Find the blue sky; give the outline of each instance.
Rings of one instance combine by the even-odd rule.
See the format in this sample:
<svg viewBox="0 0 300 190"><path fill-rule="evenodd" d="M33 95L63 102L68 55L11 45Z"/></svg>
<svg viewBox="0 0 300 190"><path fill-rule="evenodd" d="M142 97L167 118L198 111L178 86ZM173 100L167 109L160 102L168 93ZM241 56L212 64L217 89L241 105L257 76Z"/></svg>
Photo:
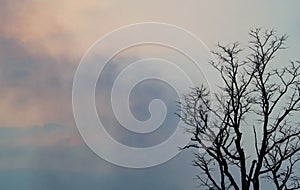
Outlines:
<svg viewBox="0 0 300 190"><path fill-rule="evenodd" d="M186 29L193 33L205 43L212 50L218 42L228 43L240 40L242 46L247 46L249 29L254 27L273 28L280 33L285 33L289 35L288 43L289 49L281 54L280 64L284 64L289 59L299 59L300 39L300 2L295 0L287 1L271 0L261 1L257 0L244 2L235 0L226 1L175 1L171 0L161 1L127 1L105 0L79 1L65 0L61 1L17 0L5 0L0 2L0 120L0 189L79 189L103 189L107 190L124 189L132 190L143 189L147 190L158 189L196 189L197 183L193 178L199 171L191 166L193 157L191 152L187 151L180 154L165 164L146 169L131 169L119 167L111 164L98 157L84 143L76 128L72 111L72 85L74 74L82 56L92 43L105 34L121 26L138 22L155 21L173 24ZM117 123L112 129L112 135L130 145L140 143L139 147L156 143L172 133L173 122L178 122L173 114L174 104L170 103L176 96L170 97L161 97L169 100L170 108L164 129L147 137L131 135L117 130ZM159 84L146 83L144 87L138 87L132 96L137 98L147 94L147 98L160 97L164 95ZM103 94L99 93L96 98L99 105L98 113L104 115L109 123L116 123L111 113L103 106L106 99ZM136 104L133 111L138 118L145 118L149 115L144 104ZM128 60L135 56L131 53Z"/></svg>

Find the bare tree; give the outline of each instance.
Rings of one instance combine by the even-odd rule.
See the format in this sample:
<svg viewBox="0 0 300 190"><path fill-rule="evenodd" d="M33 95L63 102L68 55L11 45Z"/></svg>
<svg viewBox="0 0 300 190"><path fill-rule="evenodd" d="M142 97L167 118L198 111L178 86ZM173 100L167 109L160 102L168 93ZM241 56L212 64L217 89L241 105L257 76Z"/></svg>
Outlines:
<svg viewBox="0 0 300 190"><path fill-rule="evenodd" d="M218 71L225 85L220 87L218 92L211 93L206 86L194 88L190 92L182 97L180 113L178 115L187 125L187 131L192 133L191 143L183 148L205 149L205 151L196 151L194 165L200 168L202 172L196 177L201 181L201 186L205 186L209 189L216 189L220 190L231 189L239 190L260 189L262 180L269 180L274 183L274 188L278 190L287 190L300 189L300 174L297 167L300 156L300 137L299 118L296 114L300 111L300 61L293 61L280 67L276 64L275 54L286 47L287 35L278 36L274 30L267 30L255 29L250 31L249 54L245 56L244 60L239 60L245 51L240 48L238 43L226 46L218 44L218 51L213 52L216 58L211 63ZM205 146L207 141L211 141L211 146Z"/></svg>

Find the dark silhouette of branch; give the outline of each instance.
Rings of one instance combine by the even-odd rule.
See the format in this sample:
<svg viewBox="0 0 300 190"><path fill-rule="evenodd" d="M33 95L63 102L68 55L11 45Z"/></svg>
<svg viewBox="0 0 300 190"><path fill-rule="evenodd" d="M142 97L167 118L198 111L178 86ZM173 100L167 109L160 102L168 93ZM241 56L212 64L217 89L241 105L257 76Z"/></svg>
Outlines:
<svg viewBox="0 0 300 190"><path fill-rule="evenodd" d="M261 189L261 178L272 180L277 190L291 190L300 188L300 179L295 171L300 158L300 133L299 122L295 122L295 115L300 109L300 61L290 61L290 65L279 68L271 69L277 52L286 48L287 35L277 36L274 30L253 29L249 34L251 38L249 45L250 52L243 62L240 58L242 50L238 42L228 46L217 44L218 50L212 52L217 58L210 63L219 73L224 82L224 86L220 87L220 91L212 93L204 86L191 89L191 93L184 95L179 107L181 112L177 114L187 126L187 131L193 134L190 144L181 149L194 148L207 150L203 153L195 153L194 165L200 168L203 173L197 176L203 186L220 190L231 189L240 190ZM256 153L248 154L245 148L245 137L245 128L253 129L253 149ZM212 146L206 146L206 142L210 142Z"/></svg>

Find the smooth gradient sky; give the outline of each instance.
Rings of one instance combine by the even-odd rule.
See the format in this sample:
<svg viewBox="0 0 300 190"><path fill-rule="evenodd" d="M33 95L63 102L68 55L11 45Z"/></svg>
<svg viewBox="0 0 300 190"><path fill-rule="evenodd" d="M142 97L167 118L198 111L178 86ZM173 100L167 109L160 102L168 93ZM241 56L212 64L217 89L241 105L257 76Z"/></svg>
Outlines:
<svg viewBox="0 0 300 190"><path fill-rule="evenodd" d="M192 167L192 154L188 151L181 153L176 157L165 164L146 169L129 169L115 166L98 157L85 145L76 128L72 111L72 85L74 74L82 56L92 43L105 34L121 26L141 22L153 21L173 24L186 29L193 33L199 38L211 49L215 49L215 45L219 42L226 43L240 41L242 46L247 46L249 29L256 27L276 29L280 34L285 33L289 35L288 43L289 49L280 55L282 61L278 64L285 64L290 59L300 59L300 2L296 0L286 1L274 0L258 1L240 1L236 0L224 1L205 1L195 0L181 1L177 0L153 1L139 1L93 0L89 1L77 0L54 0L50 1L34 0L0 0L0 189L20 189L24 190L45 189L70 189L74 190L89 189L115 190L119 189L134 190L143 189L147 190L157 189L161 190L168 189L178 190L187 189L197 189L198 182L192 178L200 171ZM141 140L146 145L151 144L153 139L161 141L168 129L158 137L144 138L138 137L132 141L125 138L126 143L135 144ZM143 90L151 97L162 96L161 90L152 89L152 83L143 88L137 89L136 98ZM138 117L145 118L148 114L144 107L137 106L134 110ZM113 129L112 133L121 140L124 135ZM100 106L97 112L107 112L104 108ZM174 121L173 116L168 114L168 119ZM173 127L172 122L165 126ZM100 94L98 98L100 103L102 99Z"/></svg>

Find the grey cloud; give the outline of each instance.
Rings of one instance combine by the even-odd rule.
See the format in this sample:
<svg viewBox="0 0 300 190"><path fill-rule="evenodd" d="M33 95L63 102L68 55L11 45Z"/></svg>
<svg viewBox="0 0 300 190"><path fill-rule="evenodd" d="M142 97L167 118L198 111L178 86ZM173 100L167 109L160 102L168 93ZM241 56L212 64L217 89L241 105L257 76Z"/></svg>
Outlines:
<svg viewBox="0 0 300 190"><path fill-rule="evenodd" d="M70 145L62 140L61 142L47 145L37 145L33 144L29 145L21 144L18 146L1 146L0 163L1 163L0 178L1 187L5 189L28 189L32 190L39 189L71 189L75 190L86 189L129 189L133 190L144 189L172 189L176 190L185 189L195 189L197 183L191 179L197 171L191 165L191 152L186 152L166 163L157 167L145 169L130 169L114 166L95 155L88 147L83 144ZM48 136L53 138L56 131L57 135L63 135L65 130L70 134L68 128L54 124L48 124L44 126L36 126L29 129L11 128L0 128L0 134L8 139L12 139L18 141L25 136L33 138L39 134L43 134L45 139ZM79 135L75 133L73 136Z"/></svg>

